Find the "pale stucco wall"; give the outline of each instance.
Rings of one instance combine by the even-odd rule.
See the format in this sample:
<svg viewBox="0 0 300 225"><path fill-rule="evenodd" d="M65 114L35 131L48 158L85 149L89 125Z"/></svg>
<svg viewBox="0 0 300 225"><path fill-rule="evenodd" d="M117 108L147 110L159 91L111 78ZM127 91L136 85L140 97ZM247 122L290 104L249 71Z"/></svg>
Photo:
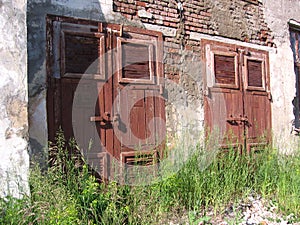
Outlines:
<svg viewBox="0 0 300 225"><path fill-rule="evenodd" d="M288 21L292 19L300 21L300 1L288 0L281 0L277 1L271 0L264 0L265 12L265 17L274 37L274 41L277 47L275 51L270 51L270 71L271 91L273 99L272 108L272 121L274 137L274 146L278 148L282 152L289 152L298 149L299 136L291 135L292 125L291 121L295 118L293 111L293 106L292 102L296 95L296 89L295 85L296 79L294 68L294 63L293 54L290 42L289 28Z"/></svg>
<svg viewBox="0 0 300 225"><path fill-rule="evenodd" d="M0 196L11 195L15 197L29 193L28 181L29 157L27 149L28 145L27 142L28 136L27 132L28 128L27 109L27 56L26 4L26 0L0 0L0 28L1 32L0 37L0 123Z"/></svg>

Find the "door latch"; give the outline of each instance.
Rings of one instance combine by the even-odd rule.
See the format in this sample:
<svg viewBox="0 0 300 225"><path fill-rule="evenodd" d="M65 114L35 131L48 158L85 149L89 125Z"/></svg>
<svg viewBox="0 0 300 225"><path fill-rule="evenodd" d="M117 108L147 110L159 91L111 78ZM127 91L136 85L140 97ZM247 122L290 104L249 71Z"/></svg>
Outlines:
<svg viewBox="0 0 300 225"><path fill-rule="evenodd" d="M232 125L246 124L244 125L249 126L250 126L249 120L248 120L247 116L244 116L240 115L240 117L233 117L231 114L230 117L226 119L226 123L227 122Z"/></svg>
<svg viewBox="0 0 300 225"><path fill-rule="evenodd" d="M120 119L120 115L118 114L116 114L112 117L110 113L105 111L104 116L94 116L90 117L90 122L99 122L103 124L101 125L105 125L109 123L113 124L118 123Z"/></svg>

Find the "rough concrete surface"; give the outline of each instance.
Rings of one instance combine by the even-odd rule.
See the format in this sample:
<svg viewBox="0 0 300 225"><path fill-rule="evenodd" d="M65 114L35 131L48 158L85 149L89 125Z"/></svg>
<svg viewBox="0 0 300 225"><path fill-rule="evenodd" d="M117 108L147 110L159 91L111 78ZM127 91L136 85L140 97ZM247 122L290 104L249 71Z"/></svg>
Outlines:
<svg viewBox="0 0 300 225"><path fill-rule="evenodd" d="M0 8L0 27L1 31L0 40L0 55L1 59L0 64L0 129L0 156L1 160L0 167L0 196L5 196L9 194L15 197L19 197L29 193L28 180L29 160L28 149L28 142L27 97L27 67L26 12L26 1L21 0L15 1L1 1Z"/></svg>

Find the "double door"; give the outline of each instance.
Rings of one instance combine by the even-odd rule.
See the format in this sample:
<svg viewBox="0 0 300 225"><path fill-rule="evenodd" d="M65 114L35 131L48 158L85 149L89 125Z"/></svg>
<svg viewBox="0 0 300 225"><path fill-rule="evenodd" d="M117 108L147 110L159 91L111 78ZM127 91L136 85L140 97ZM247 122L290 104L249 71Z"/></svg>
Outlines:
<svg viewBox="0 0 300 225"><path fill-rule="evenodd" d="M219 146L223 149L235 149L239 151L247 150L247 152L261 150L271 142L271 97L269 81L268 60L268 53L265 51L253 49L235 45L227 44L211 41L203 41L203 58L205 62L206 79L205 80L205 119L208 132L207 131L208 138L215 138L208 135L215 136L219 142Z"/></svg>
<svg viewBox="0 0 300 225"><path fill-rule="evenodd" d="M130 173L130 168L136 165L145 166L155 164L161 153L165 137L165 103L162 95L163 83L162 52L162 33L148 31L141 29L113 24L107 24L83 20L74 20L70 18L50 17L48 21L49 43L48 54L52 60L49 64L48 111L49 131L50 139L54 137L54 131L61 125L67 139L74 136L77 143L84 154L89 164L104 178L112 178L126 173L126 179L131 180L135 175Z"/></svg>

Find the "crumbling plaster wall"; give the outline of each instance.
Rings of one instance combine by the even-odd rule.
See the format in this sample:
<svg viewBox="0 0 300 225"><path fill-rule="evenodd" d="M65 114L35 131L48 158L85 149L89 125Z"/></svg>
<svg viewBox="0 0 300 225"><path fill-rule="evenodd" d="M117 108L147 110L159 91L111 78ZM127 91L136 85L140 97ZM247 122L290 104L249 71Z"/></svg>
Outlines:
<svg viewBox="0 0 300 225"><path fill-rule="evenodd" d="M0 157L1 161L0 166L0 197L11 195L15 197L20 197L25 194L29 194L28 180L29 160L27 138L28 140L28 128L27 105L28 101L27 94L27 51L26 47L27 43L26 36L26 0L20 0L10 1L8 0L0 0L0 27L1 31L0 40L0 94Z"/></svg>
<svg viewBox="0 0 300 225"><path fill-rule="evenodd" d="M277 47L275 51L270 51L270 71L271 91L273 100L272 107L272 121L274 137L274 145L282 151L289 151L297 149L299 140L299 137L291 134L292 128L292 121L295 117L293 110L293 101L296 96L296 78L294 68L294 60L290 40L289 27L288 23L291 18L300 22L300 2L291 0L281 0L277 1L269 0L264 0L265 17L274 37L274 42Z"/></svg>

